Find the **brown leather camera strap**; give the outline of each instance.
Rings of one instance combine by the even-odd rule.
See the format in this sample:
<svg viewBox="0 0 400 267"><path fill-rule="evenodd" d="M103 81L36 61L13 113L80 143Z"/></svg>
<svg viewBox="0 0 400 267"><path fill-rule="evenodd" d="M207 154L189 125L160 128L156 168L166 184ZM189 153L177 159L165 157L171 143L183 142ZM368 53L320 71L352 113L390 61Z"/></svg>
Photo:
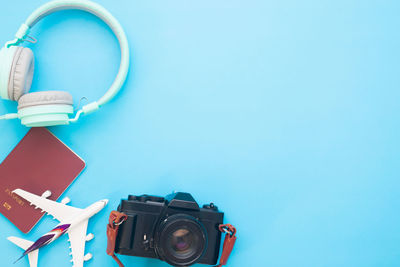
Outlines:
<svg viewBox="0 0 400 267"><path fill-rule="evenodd" d="M219 226L219 230L224 233L226 233L225 239L224 241L222 254L220 259L220 263L215 267L220 267L226 265L229 257L232 251L236 241L237 237L236 238L236 233L237 231L235 227L229 224L224 224Z"/></svg>
<svg viewBox="0 0 400 267"><path fill-rule="evenodd" d="M115 250L116 240L118 233L119 227L122 223L126 221L128 217L123 213L116 211L112 211L109 218L109 222L107 226L107 236L108 240L107 247L107 254L113 257L114 260L118 263L119 267L124 267L123 263L119 260L115 254ZM236 228L229 224L224 224L219 226L219 230L224 233L226 233L225 239L224 241L222 254L220 259L220 263L215 267L220 267L226 265L229 257L232 251L237 238L236 235Z"/></svg>
<svg viewBox="0 0 400 267"><path fill-rule="evenodd" d="M123 222L127 220L128 216L124 214L117 211L112 211L109 218L109 222L107 226L107 240L108 238L107 247L107 254L113 257L113 259L117 262L120 267L124 267L124 266L120 260L119 260L115 254L115 250L116 240L118 233L119 227Z"/></svg>

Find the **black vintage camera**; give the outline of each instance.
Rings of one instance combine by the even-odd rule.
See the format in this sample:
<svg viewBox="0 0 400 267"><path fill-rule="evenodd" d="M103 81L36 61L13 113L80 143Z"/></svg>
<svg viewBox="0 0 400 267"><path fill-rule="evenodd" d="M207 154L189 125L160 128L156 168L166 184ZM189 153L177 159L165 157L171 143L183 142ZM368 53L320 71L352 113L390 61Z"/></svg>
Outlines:
<svg viewBox="0 0 400 267"><path fill-rule="evenodd" d="M201 209L191 195L187 193L175 193L164 198L160 197L144 195L140 196L131 196L126 200L122 200L117 210L126 214L128 218L120 227L116 242L115 252L119 254L152 258L158 258L174 266L188 266L197 263L212 265L216 265L218 260L220 250L221 236L218 226L223 223L224 214L213 204L205 205Z"/></svg>

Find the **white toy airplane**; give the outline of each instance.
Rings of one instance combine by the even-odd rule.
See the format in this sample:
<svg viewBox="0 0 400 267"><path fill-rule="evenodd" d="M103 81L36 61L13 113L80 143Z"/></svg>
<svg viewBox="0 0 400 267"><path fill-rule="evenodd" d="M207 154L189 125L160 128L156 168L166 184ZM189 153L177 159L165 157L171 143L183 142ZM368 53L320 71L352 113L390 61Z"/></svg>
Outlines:
<svg viewBox="0 0 400 267"><path fill-rule="evenodd" d="M93 234L86 235L87 232L88 220L104 208L107 204L109 200L102 200L93 204L85 209L81 209L65 205L69 202L68 198L64 199L61 203L49 200L42 196L38 196L20 189L17 189L12 192L28 201L37 208L39 208L51 215L60 222L53 230L39 238L36 242L29 241L15 237L9 237L8 240L25 250L20 259L26 255L28 255L29 261L31 267L37 267L38 257L38 250L54 241L64 234L68 233L71 246L72 261L74 267L82 267L84 263L92 258L91 254L84 255L86 241L89 241L94 238Z"/></svg>

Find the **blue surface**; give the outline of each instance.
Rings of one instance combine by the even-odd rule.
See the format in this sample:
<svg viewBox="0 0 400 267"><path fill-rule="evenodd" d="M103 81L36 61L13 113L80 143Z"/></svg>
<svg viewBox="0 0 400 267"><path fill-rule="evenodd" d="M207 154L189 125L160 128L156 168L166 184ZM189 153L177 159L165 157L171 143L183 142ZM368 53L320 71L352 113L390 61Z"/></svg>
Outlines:
<svg viewBox="0 0 400 267"><path fill-rule="evenodd" d="M132 55L132 68L126 85L119 96L97 113L85 117L73 126L51 128L52 132L86 160L87 169L66 193L72 200L71 205L84 207L102 198L110 198L109 207L90 222L89 231L96 235L94 242L88 243L86 251L94 254L94 259L85 266L117 266L106 254L105 226L108 214L128 194L148 194L165 195L175 190L191 192L200 203L215 202L226 214L226 220L238 226L238 243L228 267L255 266L327 266L400 266L399 130L400 76L399 0L267 1L263 0L179 1L164 0L160 1L99 0L123 25L129 38ZM68 90L74 95L76 105L83 96L91 100L98 98L111 83L117 70L119 51L111 32L93 16L77 11L64 11L47 18L35 27L32 35L40 41L33 48L37 60L33 90ZM10 40L22 22L42 1L18 1L7 1L0 11L0 44ZM28 235L24 236L4 218L0 216L0 245L2 266L9 266L22 252L5 240L10 234L34 240L57 223L47 217ZM0 123L0 160L4 159L28 130L15 121L4 122ZM67 238L63 238L41 252L39 266L71 266L69 262ZM156 260L122 257L127 266L168 266ZM0 101L0 114L17 110L15 103ZM26 258L14 266L27 266Z"/></svg>

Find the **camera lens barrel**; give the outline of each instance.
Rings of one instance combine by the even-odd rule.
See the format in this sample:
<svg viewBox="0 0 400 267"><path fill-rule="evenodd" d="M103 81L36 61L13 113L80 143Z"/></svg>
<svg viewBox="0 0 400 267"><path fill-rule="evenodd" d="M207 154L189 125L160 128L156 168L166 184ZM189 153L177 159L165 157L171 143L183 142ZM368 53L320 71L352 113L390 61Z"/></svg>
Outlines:
<svg viewBox="0 0 400 267"><path fill-rule="evenodd" d="M207 248L208 242L207 232L204 226L194 217L186 214L177 214L170 216L161 222L156 232L155 241L155 246L156 252L160 259L174 266L188 266L197 262L204 254Z"/></svg>

